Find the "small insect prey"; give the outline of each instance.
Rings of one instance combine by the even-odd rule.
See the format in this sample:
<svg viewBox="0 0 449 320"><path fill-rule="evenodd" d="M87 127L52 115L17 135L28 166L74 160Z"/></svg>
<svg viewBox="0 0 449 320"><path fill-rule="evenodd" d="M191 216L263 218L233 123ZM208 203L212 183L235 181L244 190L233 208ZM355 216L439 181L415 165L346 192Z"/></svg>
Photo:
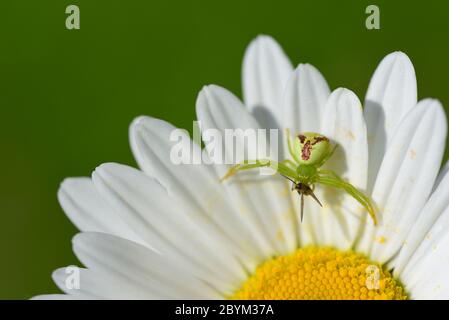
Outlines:
<svg viewBox="0 0 449 320"><path fill-rule="evenodd" d="M303 220L304 208L304 196L311 196L321 207L322 205L314 192L315 185L319 184L328 187L339 189L349 194L364 207L376 226L377 222L374 207L370 198L351 184L332 171L321 168L332 156L337 146L336 144L333 148L328 138L321 134L310 132L299 133L294 139L290 136L290 132L286 130L288 145L288 149L292 159L279 162L268 159L264 159L246 160L233 166L221 180L222 181L234 175L239 171L263 167L269 167L293 183L292 187L292 191L297 191L301 199L301 221Z"/></svg>

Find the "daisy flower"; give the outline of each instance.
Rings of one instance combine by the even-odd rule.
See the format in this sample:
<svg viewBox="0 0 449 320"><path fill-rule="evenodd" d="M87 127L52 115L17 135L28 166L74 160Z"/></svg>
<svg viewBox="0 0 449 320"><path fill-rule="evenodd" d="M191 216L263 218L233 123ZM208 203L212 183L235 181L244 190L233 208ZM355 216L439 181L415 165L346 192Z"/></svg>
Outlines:
<svg viewBox="0 0 449 320"><path fill-rule="evenodd" d="M323 208L307 200L303 222L299 220L298 195L292 193L286 180L276 175L262 176L255 173L250 178L238 175L222 183L218 181L231 167L225 164L175 164L170 161L170 152L175 143L168 138L176 128L164 121L148 117L138 117L130 126L130 143L140 170L115 163L102 164L94 171L91 178L69 178L63 182L58 193L59 202L70 219L82 231L73 238L73 251L85 267L79 270L79 287L67 286L67 268L56 269L52 278L65 294L36 296L38 299L449 299L449 232L449 166L440 171L447 130L446 116L439 101L431 99L417 100L417 85L413 65L404 53L394 52L383 59L372 77L363 106L356 95L348 89L339 88L332 92L321 73L310 64L300 64L295 70L278 44L269 36L259 36L248 47L243 62L243 85L244 103L226 89L213 85L204 87L196 100L197 117L205 130L288 128L293 132L318 132L338 143L339 149L326 165L373 199L379 223L375 225L360 205L347 194L318 185L315 192L323 202ZM193 156L207 158L210 150L191 143Z"/></svg>

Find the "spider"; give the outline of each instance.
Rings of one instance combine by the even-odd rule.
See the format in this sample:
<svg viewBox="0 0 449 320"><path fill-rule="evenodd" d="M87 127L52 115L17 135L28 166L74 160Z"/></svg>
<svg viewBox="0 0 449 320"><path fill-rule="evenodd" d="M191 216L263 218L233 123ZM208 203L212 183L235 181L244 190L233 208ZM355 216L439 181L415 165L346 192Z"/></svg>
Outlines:
<svg viewBox="0 0 449 320"><path fill-rule="evenodd" d="M270 167L285 178L292 182L292 191L296 191L300 195L301 203L301 222L303 221L304 209L304 196L310 196L321 206L323 205L314 193L316 183L326 186L342 190L351 196L365 208L376 226L377 222L374 206L370 198L351 184L346 181L333 171L321 168L332 156L338 145L333 147L329 139L325 136L318 133L310 132L299 133L293 140L287 128L286 132L289 152L292 158L279 162L268 159L264 159L246 160L233 166L220 181L222 181L234 175L239 171L263 167Z"/></svg>

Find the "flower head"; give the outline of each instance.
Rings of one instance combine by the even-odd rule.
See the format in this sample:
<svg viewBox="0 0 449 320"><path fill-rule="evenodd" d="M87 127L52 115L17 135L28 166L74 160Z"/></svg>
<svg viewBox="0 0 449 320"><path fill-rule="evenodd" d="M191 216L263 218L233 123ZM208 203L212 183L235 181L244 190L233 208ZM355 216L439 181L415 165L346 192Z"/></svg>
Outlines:
<svg viewBox="0 0 449 320"><path fill-rule="evenodd" d="M86 268L80 270L80 289L67 288L64 268L54 272L53 279L69 298L164 299L268 298L354 299L389 298L440 299L449 297L448 257L449 249L449 177L447 168L439 173L445 145L447 122L440 102L432 99L417 100L416 80L413 65L404 53L396 52L384 57L372 78L363 105L351 90L340 88L331 92L322 74L310 64L301 64L295 70L278 44L270 37L260 36L250 44L244 57L243 78L244 103L227 90L217 86L204 87L197 99L197 116L205 129L289 128L293 133L318 132L298 137L296 148L304 161L318 162L329 150L329 142L317 138L326 137L340 146L326 165L372 198L379 210L379 225L359 214L363 207L344 193L318 186L315 191L325 204L323 208L306 202L308 218L300 222L297 195L292 194L286 181L276 176L238 177L223 184L218 181L230 168L227 164L201 165L173 164L168 160L173 143L168 138L175 128L166 121L141 116L132 123L130 131L131 147L141 170L113 163L100 165L89 178L69 178L62 183L58 196L63 209L82 232L73 239L74 252ZM207 142L205 150L192 143L192 153L207 156L211 146ZM62 298L58 295L39 298ZM248 148L248 157L254 156Z"/></svg>

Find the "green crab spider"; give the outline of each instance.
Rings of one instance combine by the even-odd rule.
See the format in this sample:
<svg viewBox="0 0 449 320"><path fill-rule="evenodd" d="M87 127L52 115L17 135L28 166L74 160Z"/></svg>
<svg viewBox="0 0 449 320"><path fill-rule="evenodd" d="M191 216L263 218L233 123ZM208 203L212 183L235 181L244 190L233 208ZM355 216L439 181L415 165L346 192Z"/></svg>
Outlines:
<svg viewBox="0 0 449 320"><path fill-rule="evenodd" d="M349 194L365 208L376 226L377 222L374 206L370 198L351 184L331 170L320 169L332 156L338 145L332 146L328 138L323 135L312 132L306 132L298 134L293 140L288 129L286 131L288 149L292 159L284 160L279 162L268 159L264 159L246 160L233 166L220 181L222 181L234 175L240 171L263 167L270 167L287 179L292 182L292 191L297 191L301 199L301 223L303 219L304 209L304 196L310 196L321 206L321 202L314 193L315 185L318 184L342 190Z"/></svg>

